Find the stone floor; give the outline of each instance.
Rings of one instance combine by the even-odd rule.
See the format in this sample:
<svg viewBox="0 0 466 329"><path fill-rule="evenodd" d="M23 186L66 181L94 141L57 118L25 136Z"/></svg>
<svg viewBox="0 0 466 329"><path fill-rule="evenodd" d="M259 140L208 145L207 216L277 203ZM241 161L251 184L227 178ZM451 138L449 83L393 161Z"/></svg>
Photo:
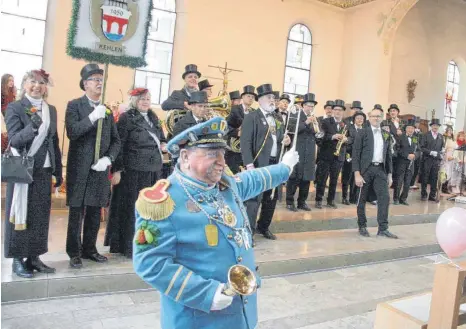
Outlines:
<svg viewBox="0 0 466 329"><path fill-rule="evenodd" d="M381 302L425 291L431 289L435 267L434 263L441 259L434 256L348 268L329 271L272 278L263 280L263 286L259 292L259 329L373 329L376 305ZM2 305L2 328L7 329L78 329L154 329L159 328L160 306L158 293L150 290L135 292L59 299Z"/></svg>

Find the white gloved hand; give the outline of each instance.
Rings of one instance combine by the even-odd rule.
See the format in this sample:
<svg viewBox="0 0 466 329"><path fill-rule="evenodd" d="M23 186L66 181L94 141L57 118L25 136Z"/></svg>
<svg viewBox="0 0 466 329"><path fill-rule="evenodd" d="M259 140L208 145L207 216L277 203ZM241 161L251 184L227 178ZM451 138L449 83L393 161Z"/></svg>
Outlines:
<svg viewBox="0 0 466 329"><path fill-rule="evenodd" d="M287 165L292 171L294 167L299 161L299 156L297 151L293 148L291 149L285 153L282 159L282 163L286 165Z"/></svg>
<svg viewBox="0 0 466 329"><path fill-rule="evenodd" d="M107 167L111 165L111 161L109 157L101 157L97 162L97 163L90 167L92 169L99 172L104 171L108 168Z"/></svg>
<svg viewBox="0 0 466 329"><path fill-rule="evenodd" d="M92 123L93 123L99 119L101 119L105 118L106 110L107 110L106 106L102 105L99 105L94 108L94 109L88 116Z"/></svg>
<svg viewBox="0 0 466 329"><path fill-rule="evenodd" d="M392 185L393 181L392 174L390 174L392 173L388 174L387 181L388 179L388 186L390 187Z"/></svg>
<svg viewBox="0 0 466 329"><path fill-rule="evenodd" d="M214 296L211 308L211 311L216 311L224 309L232 304L233 298L232 296L228 296L222 293L223 290L225 286L225 284L221 283L217 288L217 289Z"/></svg>
<svg viewBox="0 0 466 329"><path fill-rule="evenodd" d="M432 156L437 157L438 153L437 151L431 151L430 154Z"/></svg>

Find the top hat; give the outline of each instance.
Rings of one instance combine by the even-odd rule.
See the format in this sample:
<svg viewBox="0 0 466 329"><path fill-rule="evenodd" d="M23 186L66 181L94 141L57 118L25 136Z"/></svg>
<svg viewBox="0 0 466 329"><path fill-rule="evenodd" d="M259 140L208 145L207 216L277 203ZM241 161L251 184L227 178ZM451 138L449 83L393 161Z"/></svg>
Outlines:
<svg viewBox="0 0 466 329"><path fill-rule="evenodd" d="M241 98L240 93L238 90L236 90L229 93L230 100L240 99Z"/></svg>
<svg viewBox="0 0 466 329"><path fill-rule="evenodd" d="M242 92L241 97L246 94L249 94L254 96L257 101L258 96L255 92L255 87L251 85L247 85L243 87L243 94Z"/></svg>
<svg viewBox="0 0 466 329"><path fill-rule="evenodd" d="M324 108L329 107L327 106L333 107L335 103L333 102L335 101L329 100L328 100L324 106Z"/></svg>
<svg viewBox="0 0 466 329"><path fill-rule="evenodd" d="M227 124L224 118L220 117L215 117L207 121L199 123L183 131L174 137L168 142L167 147L168 152L177 157L179 155L180 149L192 146L208 148L226 148L227 146L224 136L226 134Z"/></svg>
<svg viewBox="0 0 466 329"><path fill-rule="evenodd" d="M415 126L416 120L414 119L408 119L404 124L405 127L410 126L416 127Z"/></svg>
<svg viewBox="0 0 466 329"><path fill-rule="evenodd" d="M213 86L213 85L209 83L208 79L207 79L200 81L198 84L199 90L201 91L205 89Z"/></svg>
<svg viewBox="0 0 466 329"><path fill-rule="evenodd" d="M289 95L284 93L284 94L281 95L280 100L287 100L290 104L291 100L291 99Z"/></svg>
<svg viewBox="0 0 466 329"><path fill-rule="evenodd" d="M272 85L270 84L264 84L257 87L258 98L259 98L266 95L273 94L274 94L274 91L272 89Z"/></svg>
<svg viewBox="0 0 466 329"><path fill-rule="evenodd" d="M400 110L397 104L391 104L388 109L387 111L389 112L391 109L396 109L399 113L400 111Z"/></svg>
<svg viewBox="0 0 466 329"><path fill-rule="evenodd" d="M363 116L365 121L367 119L366 115L363 111L359 110L357 110L353 115L353 122L354 122L356 117L359 116Z"/></svg>
<svg viewBox="0 0 466 329"><path fill-rule="evenodd" d="M81 79L79 84L81 89L84 90L84 80L86 80L91 76L95 74L103 74L103 71L97 64L91 63L86 65L81 69L80 76L81 74Z"/></svg>
<svg viewBox="0 0 466 329"><path fill-rule="evenodd" d="M303 102L304 103L310 102L314 104L315 105L319 104L318 103L315 99L315 94L311 93L308 93L304 95Z"/></svg>
<svg viewBox="0 0 466 329"><path fill-rule="evenodd" d="M208 97L206 92L204 91L194 91L196 92L192 92L190 98L188 102L189 105L196 103L208 103Z"/></svg>
<svg viewBox="0 0 466 329"><path fill-rule="evenodd" d="M273 91L273 92L275 99L275 100L279 100L280 96L280 92L278 91Z"/></svg>
<svg viewBox="0 0 466 329"><path fill-rule="evenodd" d="M336 99L333 106L332 107L333 110L335 107L340 107L344 110L346 110L345 103L344 101L340 99Z"/></svg>
<svg viewBox="0 0 466 329"><path fill-rule="evenodd" d="M357 109L361 110L363 109L362 105L360 101L353 101L351 107L351 109Z"/></svg>
<svg viewBox="0 0 466 329"><path fill-rule="evenodd" d="M197 66L198 65L193 64L189 64L185 66L185 71L182 75L183 80L187 74L192 73L196 73L199 79L201 77L201 73L198 71Z"/></svg>
<svg viewBox="0 0 466 329"><path fill-rule="evenodd" d="M373 109L377 109L383 111L383 109L381 105L379 104L375 104L373 108Z"/></svg>
<svg viewBox="0 0 466 329"><path fill-rule="evenodd" d="M441 119L433 118L430 123L429 125L432 126L434 124L436 124L440 126L441 125L440 120Z"/></svg>

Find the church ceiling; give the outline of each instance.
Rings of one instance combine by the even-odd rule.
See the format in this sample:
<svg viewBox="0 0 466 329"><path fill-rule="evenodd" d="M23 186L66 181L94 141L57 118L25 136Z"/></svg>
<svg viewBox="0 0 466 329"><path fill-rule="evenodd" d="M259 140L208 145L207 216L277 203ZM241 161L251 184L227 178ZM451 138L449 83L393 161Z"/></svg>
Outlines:
<svg viewBox="0 0 466 329"><path fill-rule="evenodd" d="M332 5L339 7L344 9L349 8L366 3L372 2L376 0L318 0L318 1Z"/></svg>

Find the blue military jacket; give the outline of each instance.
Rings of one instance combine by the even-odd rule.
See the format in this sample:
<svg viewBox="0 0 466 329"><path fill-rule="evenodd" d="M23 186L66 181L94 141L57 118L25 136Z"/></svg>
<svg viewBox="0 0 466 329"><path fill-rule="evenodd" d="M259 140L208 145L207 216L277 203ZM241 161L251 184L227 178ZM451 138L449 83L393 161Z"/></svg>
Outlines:
<svg viewBox="0 0 466 329"><path fill-rule="evenodd" d="M240 173L235 176L224 174L220 183L213 187L186 176L177 168L164 182L142 191L136 204L136 233L133 251L134 268L138 275L161 293L161 323L163 329L193 329L197 328L252 329L257 326L257 293L247 296L235 296L231 305L221 311L210 311L214 296L220 283L226 283L228 271L234 264L243 264L255 273L260 284L260 279L257 275L253 249L247 246L252 244L251 233L243 202L286 181L290 173L290 168L283 164L278 164ZM223 206L228 206L236 217L236 224L227 226L218 214L219 205L218 200L223 200ZM151 197L162 197L155 211L147 210L141 200L145 198L144 191ZM216 245L208 244L206 226L213 223L218 228L218 240ZM209 220L208 214L218 218L217 220ZM247 241L240 241L241 232Z"/></svg>

